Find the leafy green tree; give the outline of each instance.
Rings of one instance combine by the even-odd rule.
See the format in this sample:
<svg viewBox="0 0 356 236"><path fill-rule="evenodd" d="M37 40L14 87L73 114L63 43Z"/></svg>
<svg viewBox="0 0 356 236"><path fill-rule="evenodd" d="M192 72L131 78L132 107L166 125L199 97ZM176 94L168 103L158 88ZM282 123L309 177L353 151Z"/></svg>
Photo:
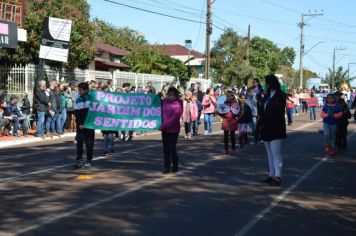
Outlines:
<svg viewBox="0 0 356 236"><path fill-rule="evenodd" d="M97 18L93 20L95 27L97 40L102 42L116 47L125 49L131 51L138 49L143 45L148 45L148 43L144 36L140 33L134 30L127 27L117 27L111 24Z"/></svg>
<svg viewBox="0 0 356 236"><path fill-rule="evenodd" d="M338 67L334 74L333 71L333 70L329 68L328 73L323 80L327 83L332 87L332 82L334 76L334 83L336 88L339 88L345 83L349 85L352 80L356 78L356 77L353 77L349 78L348 75L348 70L344 70L342 66Z"/></svg>
<svg viewBox="0 0 356 236"><path fill-rule="evenodd" d="M21 43L16 50L1 49L0 54L0 58L3 63L13 64L14 63L38 63L39 59L38 57L39 53L40 43L43 26L44 17L48 16L73 20L72 25L71 39L69 51L69 59L68 63L64 63L64 66L72 68L76 67L85 68L93 60L95 52L95 45L93 44L95 35L94 27L89 20L89 10L90 8L86 0L48 0L44 1L38 0L32 0L28 6L28 11L24 23L24 27L28 32L27 42ZM53 66L62 67L63 63L48 61L46 63Z"/></svg>
<svg viewBox="0 0 356 236"><path fill-rule="evenodd" d="M211 51L211 67L214 68L214 73L217 77L216 82L220 82L226 84L226 85L247 83L248 79L254 76L256 71L254 67L250 66L246 59L247 44L244 38L239 36L234 30L230 29L223 33L219 39L214 45L213 49Z"/></svg>

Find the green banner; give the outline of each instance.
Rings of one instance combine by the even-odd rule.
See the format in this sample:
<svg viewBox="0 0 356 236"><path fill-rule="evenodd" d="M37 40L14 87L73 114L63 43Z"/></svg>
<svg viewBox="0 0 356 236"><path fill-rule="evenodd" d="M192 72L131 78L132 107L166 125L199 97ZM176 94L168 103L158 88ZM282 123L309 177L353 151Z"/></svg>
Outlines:
<svg viewBox="0 0 356 236"><path fill-rule="evenodd" d="M151 130L156 130L160 128L161 124L161 102L159 97L153 94L125 93L120 93L101 91L93 90L90 95L89 111L84 126L89 129L106 130L140 131Z"/></svg>

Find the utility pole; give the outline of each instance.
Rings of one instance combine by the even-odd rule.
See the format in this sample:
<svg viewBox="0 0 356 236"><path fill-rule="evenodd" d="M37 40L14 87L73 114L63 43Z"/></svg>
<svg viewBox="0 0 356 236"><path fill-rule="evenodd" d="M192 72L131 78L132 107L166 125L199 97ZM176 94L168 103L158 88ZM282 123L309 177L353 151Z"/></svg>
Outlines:
<svg viewBox="0 0 356 236"><path fill-rule="evenodd" d="M323 14L324 13L320 13L314 12L316 13L310 13L310 10L308 14L302 14L301 18L301 22L299 24L300 29L301 27L300 42L300 68L299 73L300 83L299 87L302 88L303 86L303 66L304 48L305 48L304 41L304 26L306 26L304 19L305 16L310 17L312 17L308 19L310 19L317 16L322 16Z"/></svg>
<svg viewBox="0 0 356 236"><path fill-rule="evenodd" d="M250 58L249 51L250 42L251 38L250 40L251 35L250 32L251 28L249 24L248 26L247 39L247 43L246 58L246 65L249 65L250 62L249 61Z"/></svg>
<svg viewBox="0 0 356 236"><path fill-rule="evenodd" d="M336 67L335 63L336 65L335 59L336 61L336 51L347 50L344 48L336 48L338 47L334 48L333 53L333 65L332 69L333 67L332 82L332 90L334 90L335 84L335 65Z"/></svg>
<svg viewBox="0 0 356 236"><path fill-rule="evenodd" d="M212 0L207 0L207 5L206 24L206 37L205 62L205 78L208 79L210 78L210 41L210 37L212 33L211 10Z"/></svg>

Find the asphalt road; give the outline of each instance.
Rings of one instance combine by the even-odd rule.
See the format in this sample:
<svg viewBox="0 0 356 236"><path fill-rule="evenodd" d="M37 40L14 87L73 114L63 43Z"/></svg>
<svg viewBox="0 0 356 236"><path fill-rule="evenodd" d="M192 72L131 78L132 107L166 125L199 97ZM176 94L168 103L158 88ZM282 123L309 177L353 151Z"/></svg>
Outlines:
<svg viewBox="0 0 356 236"><path fill-rule="evenodd" d="M239 148L236 156L223 155L222 133L218 122L212 136L200 136L191 140L180 139L178 143L181 171L176 175L162 175L162 147L159 133L137 138L132 142L117 143L117 155L105 158L99 154L103 153L101 135L97 135L94 166L89 170L74 170L72 166L75 155L75 147L71 139L14 147L0 150L0 235L119 235L138 236L145 235L180 236L201 235L208 236L265 235L356 235L356 124L349 124L349 149L332 157L325 157L323 150L323 136L318 132L322 125L321 122L309 122L306 116L298 116L292 127L288 127L288 137L283 143L284 157L283 187L270 187L258 182L267 176L267 159L263 145L251 145L242 150Z"/></svg>

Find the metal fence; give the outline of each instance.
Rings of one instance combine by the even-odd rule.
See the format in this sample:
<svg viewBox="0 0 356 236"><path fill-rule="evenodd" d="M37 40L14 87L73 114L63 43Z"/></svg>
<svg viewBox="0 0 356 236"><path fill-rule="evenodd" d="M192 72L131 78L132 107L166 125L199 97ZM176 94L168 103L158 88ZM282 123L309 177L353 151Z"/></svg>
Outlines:
<svg viewBox="0 0 356 236"><path fill-rule="evenodd" d="M163 85L175 81L173 76L147 74L128 72L116 71L112 72L106 71L86 70L76 69L72 70L66 69L54 69L46 66L42 69L37 65L28 64L24 66L0 66L0 100L11 95L16 95L21 98L21 96L24 92L28 94L31 102L34 85L34 83L39 76L49 81L53 79L60 81L68 81L72 80L83 81L87 81L94 80L104 82L111 80L113 81L114 87L119 87L123 85L123 83L129 83L133 86L139 87L143 87L150 81L157 91L160 91ZM191 83L200 82L202 91L205 91L210 85L210 81L203 79L191 79L187 85L189 88Z"/></svg>

